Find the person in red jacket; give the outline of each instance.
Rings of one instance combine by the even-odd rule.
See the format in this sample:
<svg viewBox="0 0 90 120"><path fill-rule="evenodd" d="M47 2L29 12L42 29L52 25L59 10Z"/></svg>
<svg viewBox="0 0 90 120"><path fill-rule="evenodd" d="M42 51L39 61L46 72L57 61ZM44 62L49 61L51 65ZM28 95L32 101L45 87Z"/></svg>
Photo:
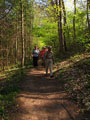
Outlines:
<svg viewBox="0 0 90 120"><path fill-rule="evenodd" d="M42 65L45 66L44 56L46 52L46 47L43 47L40 53L40 57L42 60Z"/></svg>

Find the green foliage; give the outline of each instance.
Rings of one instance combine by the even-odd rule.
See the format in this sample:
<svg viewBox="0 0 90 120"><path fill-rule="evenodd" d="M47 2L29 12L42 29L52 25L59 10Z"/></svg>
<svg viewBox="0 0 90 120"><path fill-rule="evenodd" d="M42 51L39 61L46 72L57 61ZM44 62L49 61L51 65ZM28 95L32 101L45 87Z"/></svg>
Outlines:
<svg viewBox="0 0 90 120"><path fill-rule="evenodd" d="M38 44L39 42L40 47L44 45L52 45L53 47L53 49L56 55L58 53L60 45L59 44L58 27L58 19L57 19L59 10L60 8L55 4L53 7L50 3L50 1L48 1L48 8L47 6L46 10L43 4L43 9L45 10L44 14L45 14L45 18L43 15L42 9L41 7L40 9L38 5L36 5L37 7L36 8L37 12L35 12L35 17L36 15L37 21L35 18L35 25L33 31L33 36L36 38L33 40L38 41ZM90 50L90 37L86 21L87 21L86 19L87 11L84 9L83 8L81 3L79 6L78 4L77 11L75 17L75 23L76 35L76 39L75 42L73 37L74 37L73 26L73 16L74 18L73 11L71 10L67 10L67 8L66 7L66 12L67 16L66 19L67 23L65 27L63 23L63 32L65 32L65 35L67 48L69 52L73 52L73 53L77 51L77 52L88 51ZM77 49L76 50L75 43L76 41L77 47ZM45 44L41 44L40 46L40 43L44 43ZM58 12L56 12L57 10L58 8ZM37 9L38 8L38 11Z"/></svg>
<svg viewBox="0 0 90 120"><path fill-rule="evenodd" d="M10 77L6 78L5 82L6 81L4 84L5 85L1 87L0 92L0 118L1 116L4 120L8 120L8 114L7 113L9 112L7 112L10 107L11 106L12 106L15 101L15 99L20 90L21 89L20 84L24 79L26 75L27 70L22 69L18 69L18 70L9 71L9 72L8 76Z"/></svg>
<svg viewBox="0 0 90 120"><path fill-rule="evenodd" d="M42 25L38 27L34 27L33 32L33 36L34 34L35 38L36 36L39 41L39 47L51 45L53 46L53 50L56 51L58 40L58 34L57 27L57 23L53 22L54 23L47 22L47 19L46 19L42 21ZM40 44L41 43L43 44Z"/></svg>
<svg viewBox="0 0 90 120"><path fill-rule="evenodd" d="M58 64L56 65L61 67L57 69L61 69L57 71L59 72L56 71L56 74L55 74L58 80L60 80L60 83L63 83L63 86L66 90L72 97L73 101L74 100L81 105L81 106L83 110L83 112L87 111L90 112L90 54L88 53L89 54L84 54L86 55L82 54L80 56L80 54L73 56L67 60L63 61L65 62L57 63Z"/></svg>
<svg viewBox="0 0 90 120"><path fill-rule="evenodd" d="M22 2L24 9L24 31L25 37L25 56L26 58L30 58L32 51L34 45L37 44L41 49L41 47L50 45L53 46L53 50L56 56L60 56L60 44L58 30L58 20L59 16L58 16L60 11L60 7L55 5L52 6L50 0L46 1L43 1L40 3L32 0L28 1L22 0ZM6 50L5 57L2 54L2 49L0 52L0 59L4 59L5 65L6 67L6 63L8 65L17 63L21 61L22 56L22 52L21 33L21 0L5 0L7 1L1 0L0 3L0 18L5 15L5 19L0 19L0 32L1 30L0 37L0 44L1 44L0 48ZM67 8L65 9L66 13L66 27L64 24L64 20L62 20L63 33L65 33L66 44L67 46L68 52L75 52L90 51L90 36L87 24L87 20L86 15L87 17L86 5L87 4L83 5L83 0L82 2L79 6L78 2L77 5L76 15L73 15L73 10L71 9L68 10ZM73 17L75 17L76 38L76 39L74 42ZM6 8L10 7L11 5L12 7L11 11L7 14L8 13L5 13ZM16 39L18 43L17 48L16 45ZM61 16L65 17L63 12ZM66 1L64 1L65 6L66 8ZM75 44L75 42L77 47L76 49ZM16 54L17 52L17 56ZM17 57L17 61L16 59Z"/></svg>

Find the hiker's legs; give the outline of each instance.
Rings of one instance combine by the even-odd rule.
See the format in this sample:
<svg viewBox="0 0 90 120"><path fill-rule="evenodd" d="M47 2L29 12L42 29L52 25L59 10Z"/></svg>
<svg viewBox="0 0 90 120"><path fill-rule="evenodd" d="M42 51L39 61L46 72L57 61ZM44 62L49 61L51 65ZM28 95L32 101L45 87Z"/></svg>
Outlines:
<svg viewBox="0 0 90 120"><path fill-rule="evenodd" d="M46 70L46 76L48 73L49 64L47 63L49 63L47 59L45 64Z"/></svg>
<svg viewBox="0 0 90 120"><path fill-rule="evenodd" d="M51 59L49 64L50 76L53 76L53 63L52 59Z"/></svg>
<svg viewBox="0 0 90 120"><path fill-rule="evenodd" d="M45 66L45 61L43 57L42 59L42 66L46 67Z"/></svg>
<svg viewBox="0 0 90 120"><path fill-rule="evenodd" d="M35 57L33 57L33 66L35 66Z"/></svg>
<svg viewBox="0 0 90 120"><path fill-rule="evenodd" d="M38 66L38 57L33 57L33 64L34 68L36 66Z"/></svg>
<svg viewBox="0 0 90 120"><path fill-rule="evenodd" d="M36 57L36 61L35 65L38 66L38 57Z"/></svg>

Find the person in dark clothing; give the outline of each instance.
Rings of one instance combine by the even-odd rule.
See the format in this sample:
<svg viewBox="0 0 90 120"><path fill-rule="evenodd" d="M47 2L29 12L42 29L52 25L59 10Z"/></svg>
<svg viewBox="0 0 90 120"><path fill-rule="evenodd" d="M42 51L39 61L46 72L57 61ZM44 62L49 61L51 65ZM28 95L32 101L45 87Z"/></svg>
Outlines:
<svg viewBox="0 0 90 120"><path fill-rule="evenodd" d="M36 67L38 66L38 64L39 52L40 52L37 46L35 46L32 52L33 60L33 66Z"/></svg>

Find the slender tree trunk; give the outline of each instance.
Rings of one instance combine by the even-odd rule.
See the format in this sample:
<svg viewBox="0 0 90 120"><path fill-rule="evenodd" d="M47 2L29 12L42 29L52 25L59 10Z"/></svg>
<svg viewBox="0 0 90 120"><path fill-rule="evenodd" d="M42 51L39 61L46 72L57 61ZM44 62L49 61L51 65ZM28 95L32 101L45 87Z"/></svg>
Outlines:
<svg viewBox="0 0 90 120"><path fill-rule="evenodd" d="M59 0L59 5L60 9L59 14L59 20L60 28L59 35L60 47L60 52L61 52L65 51L63 49L63 37L62 24L62 0Z"/></svg>
<svg viewBox="0 0 90 120"><path fill-rule="evenodd" d="M56 12L58 23L58 29L59 39L60 47L60 51L61 53L64 52L64 48L63 44L64 46L63 41L63 36L62 23L62 0L58 0L60 1L56 0L55 2L56 6ZM60 11L58 8L59 5ZM59 16L58 14L59 12Z"/></svg>
<svg viewBox="0 0 90 120"><path fill-rule="evenodd" d="M17 53L18 49L17 51L18 47L18 37L16 35L15 47L15 64L17 64Z"/></svg>
<svg viewBox="0 0 90 120"><path fill-rule="evenodd" d="M90 20L89 16L90 6L90 0L87 0L87 19L89 32L90 32Z"/></svg>
<svg viewBox="0 0 90 120"><path fill-rule="evenodd" d="M6 55L7 53L6 58L6 64L8 67L8 60L9 62L8 57L9 48L7 43L7 46Z"/></svg>
<svg viewBox="0 0 90 120"><path fill-rule="evenodd" d="M70 49L71 44L70 35L70 31L69 33L70 30L68 25L67 29L68 41L69 39L68 45Z"/></svg>
<svg viewBox="0 0 90 120"><path fill-rule="evenodd" d="M18 20L17 18L16 25L16 34L15 47L15 63L17 64L18 51Z"/></svg>
<svg viewBox="0 0 90 120"><path fill-rule="evenodd" d="M73 35L74 42L76 45L76 33L75 22L76 10L76 0L74 0L74 10L73 23L73 30L74 34Z"/></svg>
<svg viewBox="0 0 90 120"><path fill-rule="evenodd" d="M25 57L25 61L27 59L28 49L28 41L27 32L25 32ZM25 27L25 31L27 30L27 27Z"/></svg>
<svg viewBox="0 0 90 120"><path fill-rule="evenodd" d="M1 38L0 45L0 53L1 57L0 60L0 66L2 71L3 69L3 60L4 62L3 57L3 53L2 49L3 49L2 43L2 39ZM0 29L1 29L0 32L0 37L3 38L1 37L2 31L2 26Z"/></svg>
<svg viewBox="0 0 90 120"><path fill-rule="evenodd" d="M23 67L24 66L25 58L25 46L24 42L25 44L24 33L24 13L23 2L21 0L21 35L22 47L22 57L21 66Z"/></svg>
<svg viewBox="0 0 90 120"><path fill-rule="evenodd" d="M2 60L3 71L4 73L5 67L5 60L4 55L5 57L4 52L4 50L2 50L3 54L3 60L2 58L3 62Z"/></svg>
<svg viewBox="0 0 90 120"><path fill-rule="evenodd" d="M66 19L66 12L65 8L64 1L62 0L63 11L64 15L64 33L63 31L64 37L64 48L66 52L67 50L66 42L65 31L67 22Z"/></svg>

